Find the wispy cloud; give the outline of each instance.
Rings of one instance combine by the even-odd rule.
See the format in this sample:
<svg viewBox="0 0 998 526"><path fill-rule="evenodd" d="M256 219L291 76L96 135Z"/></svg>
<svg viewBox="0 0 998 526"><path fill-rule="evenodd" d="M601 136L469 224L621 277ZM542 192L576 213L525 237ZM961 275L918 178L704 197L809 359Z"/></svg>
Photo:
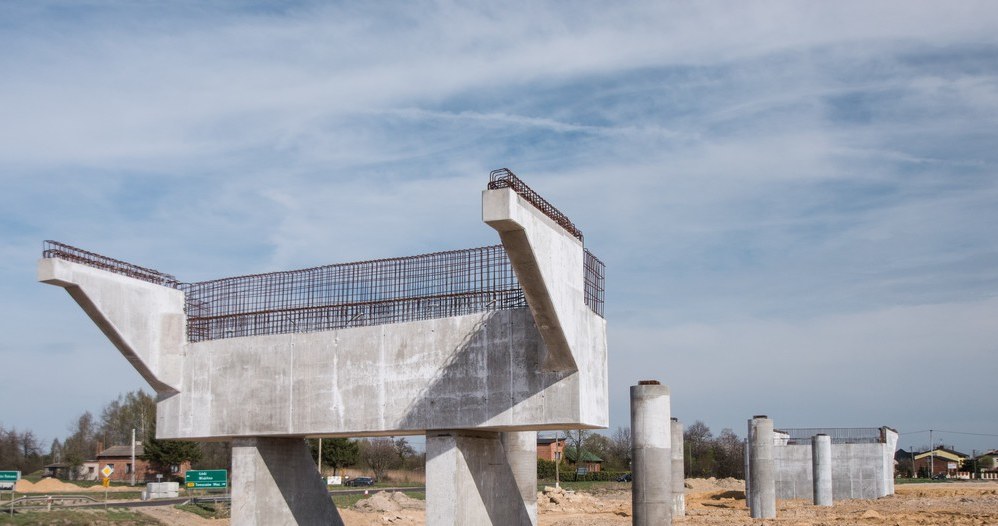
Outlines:
<svg viewBox="0 0 998 526"><path fill-rule="evenodd" d="M533 2L510 6L417 2L399 5L299 2L253 4L179 2L157 5L94 1L5 4L0 27L0 193L0 305L10 323L5 351L26 370L37 371L57 345L88 375L120 360L95 331L67 344L87 324L63 296L32 283L39 239L53 237L176 274L188 280L496 243L495 234L479 222L478 194L490 169L508 165L570 216L608 265L614 425L626 425L625 386L650 373L681 387L705 362L649 351L673 346L713 359L710 373L718 385L740 386L751 353L794 365L786 374L804 377L844 343L859 356L909 352L914 360L932 360L931 346L979 350L994 335L970 320L994 318L998 282L998 246L991 225L998 224L998 120L998 4L902 2L803 4L789 2L717 3L628 2L612 5ZM766 407L724 409L721 397L698 417L723 426ZM52 403L39 412L55 414L56 428L18 414L43 434L57 434L78 409ZM903 427L917 420L897 404L880 422ZM759 406L779 403L777 394L752 391L740 397ZM867 374L836 366L842 382L869 381ZM141 384L137 377L104 390L105 399ZM48 324L69 324L56 341ZM907 326L918 328L920 345L905 336ZM903 389L906 382L890 378L883 389ZM790 408L786 419L805 418L807 413ZM798 351L818 345L819 356Z"/></svg>

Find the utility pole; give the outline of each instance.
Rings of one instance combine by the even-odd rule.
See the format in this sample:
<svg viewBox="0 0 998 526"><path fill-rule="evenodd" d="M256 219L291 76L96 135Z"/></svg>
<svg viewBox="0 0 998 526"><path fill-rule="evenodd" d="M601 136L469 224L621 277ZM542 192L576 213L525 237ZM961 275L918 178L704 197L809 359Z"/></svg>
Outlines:
<svg viewBox="0 0 998 526"><path fill-rule="evenodd" d="M317 466L320 476L322 476L322 439L320 436L318 443L318 453ZM335 475L335 469L334 472Z"/></svg>
<svg viewBox="0 0 998 526"><path fill-rule="evenodd" d="M136 431L134 427L132 431L131 456L131 474L130 485L135 487L136 481L136 466L135 462L136 444Z"/></svg>
<svg viewBox="0 0 998 526"><path fill-rule="evenodd" d="M930 462L929 473L930 479L935 476L934 469L934 463L935 449L933 443L932 435L934 430L929 429L930 437Z"/></svg>

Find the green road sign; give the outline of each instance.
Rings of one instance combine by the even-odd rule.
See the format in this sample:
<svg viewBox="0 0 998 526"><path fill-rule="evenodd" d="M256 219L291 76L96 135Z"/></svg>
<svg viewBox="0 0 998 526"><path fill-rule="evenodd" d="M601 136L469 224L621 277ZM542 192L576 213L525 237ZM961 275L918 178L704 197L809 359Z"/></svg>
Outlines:
<svg viewBox="0 0 998 526"><path fill-rule="evenodd" d="M186 488L227 488L227 470L191 470L186 472L185 481Z"/></svg>
<svg viewBox="0 0 998 526"><path fill-rule="evenodd" d="M15 484L20 478L20 471L0 471L0 490L13 490Z"/></svg>

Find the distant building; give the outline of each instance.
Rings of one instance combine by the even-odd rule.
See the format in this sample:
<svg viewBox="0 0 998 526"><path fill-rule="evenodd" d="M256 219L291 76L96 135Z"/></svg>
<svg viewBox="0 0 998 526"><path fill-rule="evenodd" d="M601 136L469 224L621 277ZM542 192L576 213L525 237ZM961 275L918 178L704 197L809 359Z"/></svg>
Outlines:
<svg viewBox="0 0 998 526"><path fill-rule="evenodd" d="M980 471L993 472L998 472L998 450L990 450L980 455L975 458L977 467Z"/></svg>
<svg viewBox="0 0 998 526"><path fill-rule="evenodd" d="M544 460L553 461L558 460L559 456L563 455L565 448L565 438L537 438L537 457Z"/></svg>
<svg viewBox="0 0 998 526"><path fill-rule="evenodd" d="M135 473L136 482L157 481L156 475L163 475L163 480L181 479L190 468L190 461L184 461L181 465L169 466L164 469L159 469L148 461L141 458L144 453L144 449L141 443L137 443L135 447L135 461L132 465L131 445L120 445L112 446L100 452L97 457L98 473L109 465L113 470L110 480L123 482L131 480L133 469Z"/></svg>
<svg viewBox="0 0 998 526"><path fill-rule="evenodd" d="M574 448L568 448L565 452L565 458L574 463L575 463L577 468L585 468L589 472L600 472L604 460L590 452L583 450L581 457L578 459Z"/></svg>
<svg viewBox="0 0 998 526"><path fill-rule="evenodd" d="M916 453L914 463L916 472L921 476L932 476L941 475L949 477L956 476L957 472L961 471L966 460L970 456L944 447L937 447L936 449L920 453Z"/></svg>

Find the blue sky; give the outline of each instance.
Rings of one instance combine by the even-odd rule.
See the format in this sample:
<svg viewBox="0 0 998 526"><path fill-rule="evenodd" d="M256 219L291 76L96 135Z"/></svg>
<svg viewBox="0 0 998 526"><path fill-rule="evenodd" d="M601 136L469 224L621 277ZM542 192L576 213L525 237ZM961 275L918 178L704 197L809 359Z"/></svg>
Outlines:
<svg viewBox="0 0 998 526"><path fill-rule="evenodd" d="M0 423L51 438L64 436L72 419L144 384L63 291L34 282L42 239L55 239L174 274L184 281L494 244L498 237L480 221L479 194L491 169L509 166L583 229L589 247L607 263L612 427L628 425L627 386L652 377L672 386L674 415L744 434L746 418L765 412L783 427L890 425L905 433L931 429L998 435L994 359L998 344L998 5L993 2L703 2L525 3L505 6L433 2L386 3L215 2L126 3L93 1L0 3L0 227L0 377ZM998 437L940 433L933 435L964 450L998 448ZM903 434L901 447L928 445L927 433Z"/></svg>

